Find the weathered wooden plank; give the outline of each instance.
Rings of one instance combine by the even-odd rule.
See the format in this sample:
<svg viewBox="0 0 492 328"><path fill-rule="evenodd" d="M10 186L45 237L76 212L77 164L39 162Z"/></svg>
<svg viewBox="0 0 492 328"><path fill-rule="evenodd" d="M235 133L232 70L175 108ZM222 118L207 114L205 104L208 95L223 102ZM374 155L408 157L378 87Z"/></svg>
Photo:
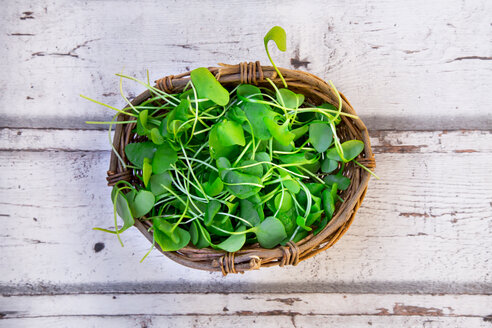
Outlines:
<svg viewBox="0 0 492 328"><path fill-rule="evenodd" d="M346 95L371 129L489 129L492 124L491 97L489 90L492 29L488 15L492 10L492 2L485 0L466 2L452 0L402 2L361 1L288 1L281 4L250 1L246 7L243 1L191 1L186 2L146 1L144 5L133 1L43 1L7 2L0 14L3 30L0 36L2 64L0 111L3 127L85 127L83 120L107 119L111 116L106 110L77 97L81 93L118 106L123 104L118 95L118 82L113 74L122 71L143 79L147 68L151 70L151 79L182 72L194 67L214 65L218 62L260 61L267 64L262 39L269 26L264 22L276 22L288 30L288 53L271 50L278 65L303 69L333 81ZM140 85L125 83L125 92L131 97L142 91Z"/></svg>
<svg viewBox="0 0 492 328"><path fill-rule="evenodd" d="M163 294L73 295L43 296L18 296L0 297L0 306L5 314L3 319L67 316L151 315L164 316L199 316L203 315L250 316L261 316L284 315L290 316L309 315L325 315L406 316L431 317L474 317L483 318L491 315L492 295L427 295L361 294L324 294L320 293L292 294L179 294L168 293Z"/></svg>
<svg viewBox="0 0 492 328"><path fill-rule="evenodd" d="M372 148L377 153L463 153L492 152L492 134L491 130L483 131L468 130L450 131L392 131L378 130L370 131ZM0 132L0 150L9 151L43 151L47 150L64 151L100 151L111 150L107 131L51 129L30 129L2 128Z"/></svg>
<svg viewBox="0 0 492 328"><path fill-rule="evenodd" d="M294 328L323 327L331 326L357 328L417 327L434 328L450 328L463 327L490 328L490 320L473 317L445 317L377 316L358 315L354 316L329 316L315 315L293 316L278 315L272 316L231 316L205 316L112 316L102 317L98 316L68 317L33 318L11 319L0 321L0 327L16 328L35 327L69 328L74 327L110 328L133 327L149 328L154 327L197 328L236 327L280 327L285 328L290 327Z"/></svg>
<svg viewBox="0 0 492 328"><path fill-rule="evenodd" d="M138 263L150 245L134 228L122 235L126 247L121 248L114 236L90 230L95 226L111 227L112 223L112 208L104 178L109 156L108 151L0 151L1 184L0 189L0 221L2 225L0 261L0 290L6 295L91 292L229 292L233 291L294 292L459 293L492 294L491 270L492 216L492 167L484 164L491 161L490 143L479 141L491 139L489 132L409 133L387 133L374 139L375 149L386 153L377 152L377 172L382 180L372 180L364 203L352 227L335 247L296 267L274 268L223 278L219 275L187 269L154 252L142 264ZM61 132L66 137L53 139L42 135L60 132L38 131L38 142L32 130L23 130L22 134L41 148L50 149L54 140L61 140L62 148L71 147L65 140L76 140L79 131ZM91 145L76 141L74 148L91 149ZM23 141L18 141L19 149L30 149ZM402 144L411 152L400 153ZM476 152L454 151L473 148ZM422 147L429 136L428 147Z"/></svg>

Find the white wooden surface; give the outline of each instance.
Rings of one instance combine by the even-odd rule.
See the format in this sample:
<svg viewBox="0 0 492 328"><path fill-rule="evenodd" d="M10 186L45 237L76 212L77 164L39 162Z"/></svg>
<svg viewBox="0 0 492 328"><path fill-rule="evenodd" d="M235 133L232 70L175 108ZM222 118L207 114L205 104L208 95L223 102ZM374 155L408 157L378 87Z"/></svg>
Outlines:
<svg viewBox="0 0 492 328"><path fill-rule="evenodd" d="M336 326L359 327L490 327L492 322L492 110L491 105L492 3L486 0L466 1L259 1L44 1L3 1L0 16L0 92L0 223L0 327L215 327L220 326L289 327ZM288 52L272 51L279 66L300 68L335 82L370 128L380 181L372 180L365 200L350 230L333 248L295 267L266 269L237 276L206 273L181 267L154 251L141 265L139 261L150 245L134 228L123 235L124 249L113 236L91 230L95 226L111 227L112 210L105 178L110 153L107 132L82 123L86 120L107 120L111 113L78 97L81 93L121 107L115 73L122 71L143 78L147 68L154 78L220 62L267 61L261 44L264 33L274 24L282 25L288 32ZM131 98L143 90L137 85L125 82L125 91Z"/></svg>

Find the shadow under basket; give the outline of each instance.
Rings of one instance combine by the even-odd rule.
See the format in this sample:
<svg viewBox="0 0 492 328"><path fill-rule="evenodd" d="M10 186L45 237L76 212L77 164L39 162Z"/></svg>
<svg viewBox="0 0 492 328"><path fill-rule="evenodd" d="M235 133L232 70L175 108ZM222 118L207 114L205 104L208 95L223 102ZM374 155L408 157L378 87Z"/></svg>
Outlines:
<svg viewBox="0 0 492 328"><path fill-rule="evenodd" d="M185 266L196 269L221 272L225 275L229 273L238 273L273 266L296 265L300 262L314 256L335 244L347 230L353 221L356 213L364 198L371 174L351 162L345 166L344 175L351 179L350 187L340 195L344 202L338 202L332 219L322 231L314 237L312 233L297 243L290 242L285 245L270 249L263 248L258 244L246 245L234 254L210 248L198 249L191 245L174 252L163 252L156 243L156 248L169 258ZM225 88L233 88L243 82L272 89L266 78L270 79L279 87L283 84L272 66L261 66L259 62L244 62L237 65L219 64L219 67L209 67L210 71ZM309 73L301 71L279 68L292 91L304 94L307 101L314 104L330 103L338 107L338 99L333 89L323 80ZM342 120L337 127L337 133L342 141L357 139L363 141L366 146L363 151L356 160L370 169L375 169L375 162L367 129L361 120L341 116ZM134 133L135 123L129 124L118 124L115 131L113 146L123 160L129 164L124 151L126 145L142 138ZM119 181L124 180L134 184L138 183L133 171L124 168L112 151L107 181L110 187ZM190 80L190 71L175 76L171 75L156 81L157 88L168 93L179 93ZM135 225L144 236L152 243L153 236L149 229L152 223L135 219ZM135 98L131 103L135 106L150 98L151 93L147 90ZM342 95L342 112L357 115L346 98ZM129 116L119 114L118 121L129 120Z"/></svg>

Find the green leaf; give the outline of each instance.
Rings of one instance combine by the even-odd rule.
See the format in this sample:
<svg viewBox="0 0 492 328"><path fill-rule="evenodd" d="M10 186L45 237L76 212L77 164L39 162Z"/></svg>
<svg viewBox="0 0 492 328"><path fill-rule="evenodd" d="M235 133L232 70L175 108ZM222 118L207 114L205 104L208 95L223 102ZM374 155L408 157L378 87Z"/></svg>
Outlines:
<svg viewBox="0 0 492 328"><path fill-rule="evenodd" d="M265 47L267 47L268 41L273 40L276 44L280 51L286 51L286 35L285 31L282 27L278 26L275 26L269 30L269 32L265 35L264 40Z"/></svg>
<svg viewBox="0 0 492 328"><path fill-rule="evenodd" d="M276 97L277 101L285 107L293 109L296 109L300 107L304 101L304 95L301 94L297 94L290 90L288 89L282 88L276 93Z"/></svg>
<svg viewBox="0 0 492 328"><path fill-rule="evenodd" d="M330 218L331 218L335 210L335 206L337 198L337 185L335 182L330 189L325 189L322 194L322 200L325 212L325 215Z"/></svg>
<svg viewBox="0 0 492 328"><path fill-rule="evenodd" d="M325 176L324 180L327 185L331 186L335 183L337 184L339 189L342 190L346 190L349 186L351 181L348 177L343 176L340 171L340 173L339 173L335 175L329 175Z"/></svg>
<svg viewBox="0 0 492 328"><path fill-rule="evenodd" d="M260 178L263 176L263 164L258 164L256 165L244 168L243 167L240 171L243 173L256 176ZM254 160L245 160L241 162L240 162L239 166L246 166L258 163L258 161Z"/></svg>
<svg viewBox="0 0 492 328"><path fill-rule="evenodd" d="M249 200L245 199L241 199L240 202L240 216L244 219L246 220L254 226L258 225L261 221L260 211L262 215L263 213L263 209L262 211L261 205L256 205L252 202Z"/></svg>
<svg viewBox="0 0 492 328"><path fill-rule="evenodd" d="M148 110L142 110L138 115L137 121L137 125L136 130L137 134L141 136L147 136L149 132L148 127L147 129Z"/></svg>
<svg viewBox="0 0 492 328"><path fill-rule="evenodd" d="M221 143L225 147L238 145L243 146L245 145L245 141L243 129L239 123L225 119L215 125L217 129L217 136Z"/></svg>
<svg viewBox="0 0 492 328"><path fill-rule="evenodd" d="M281 191L275 198L274 203L275 204L275 208L281 212L285 212L289 210L293 207L293 201L291 196L289 192L284 191L282 200L282 193Z"/></svg>
<svg viewBox="0 0 492 328"><path fill-rule="evenodd" d="M242 84L237 88L236 92L239 99L244 101L259 100L263 100L263 97L259 88L255 86L248 84Z"/></svg>
<svg viewBox="0 0 492 328"><path fill-rule="evenodd" d="M172 238L160 229L161 225L158 223L163 222L167 222L161 218L155 218L153 221L155 227L153 232L155 240L163 251L176 251L188 245L190 241L191 237L189 232L179 227L175 228L172 235L176 238Z"/></svg>
<svg viewBox="0 0 492 328"><path fill-rule="evenodd" d="M321 166L322 172L326 173L330 173L334 171L338 166L338 162L336 160L328 159L330 158L325 158L323 161Z"/></svg>
<svg viewBox="0 0 492 328"><path fill-rule="evenodd" d="M132 203L132 210L134 217L139 218L143 216L149 212L153 207L155 202L155 198L153 194L149 191L145 190L141 190L136 194L135 198Z"/></svg>
<svg viewBox="0 0 492 328"><path fill-rule="evenodd" d="M309 139L315 149L319 153L326 151L331 144L333 139L333 134L331 128L328 123L323 123L314 123L310 124L309 129Z"/></svg>
<svg viewBox="0 0 492 328"><path fill-rule="evenodd" d="M272 248L279 244L283 240L287 237L287 235L284 226L281 221L273 217L268 217L256 227L255 233L257 237L258 241L262 247L267 248Z"/></svg>
<svg viewBox="0 0 492 328"><path fill-rule="evenodd" d="M282 181L284 185L291 193L296 194L300 191L300 186L296 179L293 178L288 172L283 169L279 168L278 171L283 181Z"/></svg>
<svg viewBox="0 0 492 328"><path fill-rule="evenodd" d="M313 235L316 235L324 229L329 221L327 217L325 215L319 224L319 226L313 231Z"/></svg>
<svg viewBox="0 0 492 328"><path fill-rule="evenodd" d="M256 185L262 185L261 180L259 177L246 174L235 171L227 171L224 177L223 181L228 191L240 199L245 199L259 192L262 188Z"/></svg>
<svg viewBox="0 0 492 328"><path fill-rule="evenodd" d="M246 240L246 234L235 234L230 236L226 239L217 245L213 246L215 248L221 249L232 253L237 251L241 249L244 244ZM245 230L245 226L241 226L235 231L237 232L241 232Z"/></svg>
<svg viewBox="0 0 492 328"><path fill-rule="evenodd" d="M219 211L220 211L221 205L218 201L214 200L213 200L206 204L207 205L204 218L204 224L209 227L212 223L214 218Z"/></svg>
<svg viewBox="0 0 492 328"><path fill-rule="evenodd" d="M288 121L284 122L282 125L278 125L271 117L264 117L264 123L270 133L277 142L283 146L288 146L295 139L295 135L289 131L288 126Z"/></svg>
<svg viewBox="0 0 492 328"><path fill-rule="evenodd" d="M200 98L207 98L211 100L220 106L224 106L228 104L229 100L229 93L216 79L213 75L207 68L202 67L192 70L190 74L192 82L195 87Z"/></svg>
<svg viewBox="0 0 492 328"><path fill-rule="evenodd" d="M343 162L349 162L355 158L361 153L364 148L364 143L359 140L350 140L341 144L343 151L343 155L344 159ZM338 161L342 161L342 160L335 147L331 147L326 153L326 157L330 159Z"/></svg>
<svg viewBox="0 0 492 328"><path fill-rule="evenodd" d="M272 136L267 127L264 121L264 118L267 117L274 119L278 114L270 109L271 108L267 105L249 102L244 104L244 111L253 129L254 137L263 140L269 140ZM244 127L250 133L250 127L247 123Z"/></svg>
<svg viewBox="0 0 492 328"><path fill-rule="evenodd" d="M157 148L156 145L149 141L138 143L131 143L125 146L125 154L129 161L134 165L140 169L144 168L143 167L144 158L152 159Z"/></svg>
<svg viewBox="0 0 492 328"><path fill-rule="evenodd" d="M307 231L311 231L312 229L311 227L307 226L306 225L306 220L305 218L301 216L297 216L296 221L297 225L301 227L302 228Z"/></svg>
<svg viewBox="0 0 492 328"><path fill-rule="evenodd" d="M221 218L225 217L221 215L217 215L216 219L214 220L213 225L206 227L207 230L214 235L219 236L230 236L230 234L226 233L223 232L215 228L219 228L221 229L229 232L233 232L234 230L230 218L226 216L224 220L219 220L218 217L223 217Z"/></svg>
<svg viewBox="0 0 492 328"><path fill-rule="evenodd" d="M164 142L164 138L163 137L160 133L158 128L152 128L150 131L151 139L154 144L160 145Z"/></svg>
<svg viewBox="0 0 492 328"><path fill-rule="evenodd" d="M300 165L313 163L312 162L312 161L307 159L304 153L294 153L296 154L281 155L280 154L279 159L282 163L287 164L296 164Z"/></svg>
<svg viewBox="0 0 492 328"><path fill-rule="evenodd" d="M264 36L264 44L267 55L272 65L281 79L285 87L287 87L285 80L273 61L268 50L268 41L273 40L276 44L280 51L286 51L286 34L284 29L279 26L275 26Z"/></svg>
<svg viewBox="0 0 492 328"><path fill-rule="evenodd" d="M142 176L145 187L147 187L148 184L152 173L152 166L150 163L150 159L148 158L144 158L143 168L143 172Z"/></svg>
<svg viewBox="0 0 492 328"><path fill-rule="evenodd" d="M216 196L222 192L224 186L222 181L219 177L217 173L218 172L212 171L209 176L209 180L202 184L203 187L206 194L212 197Z"/></svg>
<svg viewBox="0 0 492 328"><path fill-rule="evenodd" d="M219 175L222 180L224 180L225 176L229 171L230 167L231 169L231 164L229 160L228 159L224 157L221 157L216 160L216 164L217 168L219 171Z"/></svg>
<svg viewBox="0 0 492 328"><path fill-rule="evenodd" d="M150 188L152 193L156 196L169 192L166 188L171 189L172 179L169 171L167 171L161 174L155 174L150 177Z"/></svg>
<svg viewBox="0 0 492 328"><path fill-rule="evenodd" d="M238 123L242 125L243 123L247 122L247 117L243 110L237 106L233 106L227 111L226 116L227 118Z"/></svg>
<svg viewBox="0 0 492 328"><path fill-rule="evenodd" d="M294 141L298 139L304 135L304 134L308 132L309 128L309 126L308 125L304 125L302 126L297 128L290 131L292 133L295 135L294 140Z"/></svg>
<svg viewBox="0 0 492 328"><path fill-rule="evenodd" d="M210 131L209 137L210 154L212 158L229 157L236 149L237 152L237 147L231 146L227 146L222 142L218 128L218 125L214 125Z"/></svg>
<svg viewBox="0 0 492 328"><path fill-rule="evenodd" d="M154 174L160 174L170 169L172 165L176 163L178 159L176 151L171 147L169 143L166 142L159 146L156 151L152 162L152 168Z"/></svg>
<svg viewBox="0 0 492 328"><path fill-rule="evenodd" d="M116 202L116 211L119 217L123 220L124 224L122 228L118 232L122 232L126 230L134 224L134 219L127 199L124 194L120 190L119 192L115 185L112 192L112 200Z"/></svg>
<svg viewBox="0 0 492 328"><path fill-rule="evenodd" d="M194 221L193 221L191 226L190 229L191 240L194 245L199 249L204 248L210 246L210 235L208 231L202 227L200 223L196 220Z"/></svg>

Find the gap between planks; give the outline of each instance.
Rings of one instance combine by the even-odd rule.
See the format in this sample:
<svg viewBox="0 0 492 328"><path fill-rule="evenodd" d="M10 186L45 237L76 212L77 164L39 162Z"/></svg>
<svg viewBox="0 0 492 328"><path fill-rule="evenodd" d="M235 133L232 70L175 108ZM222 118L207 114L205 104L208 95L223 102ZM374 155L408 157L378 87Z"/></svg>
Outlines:
<svg viewBox="0 0 492 328"><path fill-rule="evenodd" d="M248 293L236 294L185 294L165 293L167 294L99 295L88 294L45 296L0 296L0 305L3 319L18 318L66 316L154 315L163 316L200 316L229 315L256 316L287 315L291 316L304 315L349 316L359 315L368 316L466 317L488 318L492 312L492 296L476 295L420 295L398 294L325 294L321 293L301 294L252 294Z"/></svg>
<svg viewBox="0 0 492 328"><path fill-rule="evenodd" d="M492 152L492 130L414 131L375 130L370 132L372 148L375 153L443 153L448 152L461 153ZM0 151L65 151L69 152L78 151L110 151L108 131L94 130L50 129L30 129L0 128Z"/></svg>

